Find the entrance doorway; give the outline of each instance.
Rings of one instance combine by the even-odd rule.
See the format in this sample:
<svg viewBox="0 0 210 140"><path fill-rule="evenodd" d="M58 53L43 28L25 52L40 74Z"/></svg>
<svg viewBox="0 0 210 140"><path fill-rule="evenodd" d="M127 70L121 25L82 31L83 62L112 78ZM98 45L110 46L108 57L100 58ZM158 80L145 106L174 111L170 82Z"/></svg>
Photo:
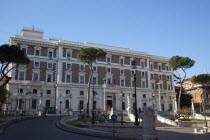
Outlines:
<svg viewBox="0 0 210 140"><path fill-rule="evenodd" d="M112 100L107 100L107 110L111 110L112 106Z"/></svg>

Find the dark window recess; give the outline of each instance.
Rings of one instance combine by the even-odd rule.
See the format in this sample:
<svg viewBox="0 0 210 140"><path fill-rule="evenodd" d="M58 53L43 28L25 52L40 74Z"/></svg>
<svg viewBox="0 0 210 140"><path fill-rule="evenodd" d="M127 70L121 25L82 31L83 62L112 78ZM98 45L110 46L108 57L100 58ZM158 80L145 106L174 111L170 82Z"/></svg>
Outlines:
<svg viewBox="0 0 210 140"><path fill-rule="evenodd" d="M22 99L19 99L18 102L18 108L21 109L22 109Z"/></svg>
<svg viewBox="0 0 210 140"><path fill-rule="evenodd" d="M80 91L80 95L84 95L84 91Z"/></svg>
<svg viewBox="0 0 210 140"><path fill-rule="evenodd" d="M143 103L143 106L147 106L147 104L145 103Z"/></svg>
<svg viewBox="0 0 210 140"><path fill-rule="evenodd" d="M23 88L19 88L19 93L23 93Z"/></svg>
<svg viewBox="0 0 210 140"><path fill-rule="evenodd" d="M37 89L33 89L33 93L37 93Z"/></svg>
<svg viewBox="0 0 210 140"><path fill-rule="evenodd" d="M36 109L37 100L36 99L32 99L32 107L31 105L32 109Z"/></svg>
<svg viewBox="0 0 210 140"><path fill-rule="evenodd" d="M143 98L146 98L146 94L143 94Z"/></svg>
<svg viewBox="0 0 210 140"><path fill-rule="evenodd" d="M69 109L69 100L66 100L65 103L65 109Z"/></svg>
<svg viewBox="0 0 210 140"><path fill-rule="evenodd" d="M80 101L79 108L80 109L84 109L84 106L83 108L84 104L84 101Z"/></svg>
<svg viewBox="0 0 210 140"><path fill-rule="evenodd" d="M70 94L70 90L66 90L66 94Z"/></svg>
<svg viewBox="0 0 210 140"><path fill-rule="evenodd" d="M96 101L93 101L93 109L96 109Z"/></svg>
<svg viewBox="0 0 210 140"><path fill-rule="evenodd" d="M172 104L169 104L169 111L172 111Z"/></svg>
<svg viewBox="0 0 210 140"><path fill-rule="evenodd" d="M161 111L164 111L164 104L161 104Z"/></svg>
<svg viewBox="0 0 210 140"><path fill-rule="evenodd" d="M125 102L122 102L122 110L125 110Z"/></svg>
<svg viewBox="0 0 210 140"><path fill-rule="evenodd" d="M47 94L51 94L51 90L47 90Z"/></svg>
<svg viewBox="0 0 210 140"><path fill-rule="evenodd" d="M50 107L50 100L46 100L46 104L45 105L46 107Z"/></svg>

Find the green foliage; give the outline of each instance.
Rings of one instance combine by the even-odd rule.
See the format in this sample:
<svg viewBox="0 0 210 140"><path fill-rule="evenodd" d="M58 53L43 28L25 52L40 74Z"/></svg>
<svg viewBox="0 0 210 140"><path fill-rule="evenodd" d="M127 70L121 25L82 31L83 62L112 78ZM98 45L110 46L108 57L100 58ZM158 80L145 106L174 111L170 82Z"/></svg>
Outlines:
<svg viewBox="0 0 210 140"><path fill-rule="evenodd" d="M7 97L11 94L10 93L7 89L3 88L0 88L0 101L2 104L6 102L7 101Z"/></svg>
<svg viewBox="0 0 210 140"><path fill-rule="evenodd" d="M199 84L206 85L204 84L209 85L210 85L210 74L199 74L201 75L193 76L190 80L191 82L195 84Z"/></svg>
<svg viewBox="0 0 210 140"><path fill-rule="evenodd" d="M11 46L6 44L1 46L0 47L0 62L3 63L9 63L24 64L28 64L30 61L28 57L26 56L25 52L22 51L19 47L15 45L11 45Z"/></svg>
<svg viewBox="0 0 210 140"><path fill-rule="evenodd" d="M172 67L174 71L175 70L182 68L180 69L187 69L192 67L193 65L194 67L195 61L191 59L188 57L174 56L169 60L169 66L171 69Z"/></svg>
<svg viewBox="0 0 210 140"><path fill-rule="evenodd" d="M77 58L83 62L86 63L90 64L88 65L93 64L91 63L97 59L97 58L101 58L105 57L106 53L103 49L90 47L88 48L81 48L78 53Z"/></svg>

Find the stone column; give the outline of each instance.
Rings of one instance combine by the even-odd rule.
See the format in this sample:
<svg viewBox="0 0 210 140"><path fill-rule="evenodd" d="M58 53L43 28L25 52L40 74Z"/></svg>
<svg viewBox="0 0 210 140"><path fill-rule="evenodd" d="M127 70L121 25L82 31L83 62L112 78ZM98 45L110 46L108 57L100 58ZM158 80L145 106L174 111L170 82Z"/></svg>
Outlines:
<svg viewBox="0 0 210 140"><path fill-rule="evenodd" d="M155 113L153 109L146 107L144 107L143 122L143 140L157 140L157 136L155 128Z"/></svg>

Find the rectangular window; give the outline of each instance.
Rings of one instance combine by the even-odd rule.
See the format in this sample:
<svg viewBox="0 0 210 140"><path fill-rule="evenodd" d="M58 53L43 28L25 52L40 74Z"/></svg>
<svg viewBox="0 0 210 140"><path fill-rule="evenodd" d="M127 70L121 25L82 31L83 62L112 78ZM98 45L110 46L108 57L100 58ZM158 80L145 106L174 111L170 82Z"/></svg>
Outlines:
<svg viewBox="0 0 210 140"><path fill-rule="evenodd" d="M39 68L40 67L40 63L38 62L34 62L34 68Z"/></svg>
<svg viewBox="0 0 210 140"><path fill-rule="evenodd" d="M136 65L134 60L130 60L130 63L133 68L135 65Z"/></svg>
<svg viewBox="0 0 210 140"><path fill-rule="evenodd" d="M70 90L66 90L66 94L70 94Z"/></svg>
<svg viewBox="0 0 210 140"><path fill-rule="evenodd" d="M152 75L150 77L152 81L154 78L154 74L150 74Z"/></svg>
<svg viewBox="0 0 210 140"><path fill-rule="evenodd" d="M125 110L125 102L122 102L122 110Z"/></svg>
<svg viewBox="0 0 210 140"><path fill-rule="evenodd" d="M107 78L107 84L109 84L110 86L111 82L111 78Z"/></svg>
<svg viewBox="0 0 210 140"><path fill-rule="evenodd" d="M34 81L38 81L39 79L39 74L38 73L34 73L33 77Z"/></svg>
<svg viewBox="0 0 210 140"><path fill-rule="evenodd" d="M26 55L26 48L21 48L21 49Z"/></svg>
<svg viewBox="0 0 210 140"><path fill-rule="evenodd" d="M71 58L71 52L67 52L67 56L66 54L67 58Z"/></svg>
<svg viewBox="0 0 210 140"><path fill-rule="evenodd" d="M80 100L79 109L84 109L84 101Z"/></svg>
<svg viewBox="0 0 210 140"><path fill-rule="evenodd" d="M165 111L164 108L164 104L161 104L161 111Z"/></svg>
<svg viewBox="0 0 210 140"><path fill-rule="evenodd" d="M125 86L125 81L123 80L121 80L121 86Z"/></svg>
<svg viewBox="0 0 210 140"><path fill-rule="evenodd" d="M169 71L169 67L167 65L166 67L166 71Z"/></svg>
<svg viewBox="0 0 210 140"><path fill-rule="evenodd" d="M170 80L170 76L167 75L167 80Z"/></svg>
<svg viewBox="0 0 210 140"><path fill-rule="evenodd" d="M162 75L159 75L159 80L162 80Z"/></svg>
<svg viewBox="0 0 210 140"><path fill-rule="evenodd" d="M19 80L24 80L25 79L24 74L24 72L19 72Z"/></svg>
<svg viewBox="0 0 210 140"><path fill-rule="evenodd" d="M143 103L144 108L146 106L148 105L145 103Z"/></svg>
<svg viewBox="0 0 210 140"><path fill-rule="evenodd" d="M18 102L19 109L22 109L22 103L23 103L22 99L20 99L18 100L19 104Z"/></svg>
<svg viewBox="0 0 210 140"><path fill-rule="evenodd" d="M84 65L80 65L80 71L84 71L85 70L85 66Z"/></svg>
<svg viewBox="0 0 210 140"><path fill-rule="evenodd" d="M141 72L141 77L145 77L145 72Z"/></svg>
<svg viewBox="0 0 210 140"><path fill-rule="evenodd" d="M131 87L134 87L135 85L135 84L134 80L131 80Z"/></svg>
<svg viewBox="0 0 210 140"><path fill-rule="evenodd" d="M45 106L48 107L50 107L50 100L46 100Z"/></svg>
<svg viewBox="0 0 210 140"><path fill-rule="evenodd" d="M141 62L141 67L144 68L145 67L145 63L143 62Z"/></svg>
<svg viewBox="0 0 210 140"><path fill-rule="evenodd" d="M53 63L48 63L48 69L52 69L53 67Z"/></svg>
<svg viewBox="0 0 210 140"><path fill-rule="evenodd" d="M31 108L34 109L36 109L37 101L36 99L32 99L32 104Z"/></svg>
<svg viewBox="0 0 210 140"><path fill-rule="evenodd" d="M168 84L168 90L171 90L171 86L172 85Z"/></svg>
<svg viewBox="0 0 210 140"><path fill-rule="evenodd" d="M98 102L94 101L93 102L93 109L96 109L96 103Z"/></svg>
<svg viewBox="0 0 210 140"><path fill-rule="evenodd" d="M172 104L169 104L169 111L172 111Z"/></svg>
<svg viewBox="0 0 210 140"><path fill-rule="evenodd" d="M161 96L161 99L164 99L164 96Z"/></svg>
<svg viewBox="0 0 210 140"><path fill-rule="evenodd" d="M67 70L71 70L71 64L66 64L66 68Z"/></svg>
<svg viewBox="0 0 210 140"><path fill-rule="evenodd" d="M150 70L153 70L154 69L154 65L152 64L150 64Z"/></svg>
<svg viewBox="0 0 210 140"><path fill-rule="evenodd" d="M37 94L37 89L33 89L33 93L36 94Z"/></svg>
<svg viewBox="0 0 210 140"><path fill-rule="evenodd" d="M122 59L120 59L120 65L123 65L124 64L124 60Z"/></svg>
<svg viewBox="0 0 210 140"><path fill-rule="evenodd" d="M48 53L48 57L51 58L53 57L53 55L52 51L49 51Z"/></svg>
<svg viewBox="0 0 210 140"><path fill-rule="evenodd" d="M71 81L71 75L66 75L66 82L70 83Z"/></svg>
<svg viewBox="0 0 210 140"><path fill-rule="evenodd" d="M132 97L135 98L135 94L133 94Z"/></svg>
<svg viewBox="0 0 210 140"><path fill-rule="evenodd" d="M51 90L47 90L47 94L51 94Z"/></svg>
<svg viewBox="0 0 210 140"><path fill-rule="evenodd" d="M80 91L80 96L83 96L84 95L84 91Z"/></svg>
<svg viewBox="0 0 210 140"><path fill-rule="evenodd" d="M160 89L163 89L163 84L160 84Z"/></svg>
<svg viewBox="0 0 210 140"><path fill-rule="evenodd" d="M111 68L107 68L107 73L111 73Z"/></svg>
<svg viewBox="0 0 210 140"><path fill-rule="evenodd" d="M40 50L35 50L35 55L38 56L40 55Z"/></svg>
<svg viewBox="0 0 210 140"><path fill-rule="evenodd" d="M23 88L19 88L18 91L18 93L23 93Z"/></svg>
<svg viewBox="0 0 210 140"><path fill-rule="evenodd" d="M97 67L95 65L93 68L93 72L97 72Z"/></svg>
<svg viewBox="0 0 210 140"><path fill-rule="evenodd" d="M133 69L131 72L131 76L134 76L135 72Z"/></svg>
<svg viewBox="0 0 210 140"><path fill-rule="evenodd" d="M96 85L97 83L97 78L95 77L93 77L93 84Z"/></svg>
<svg viewBox="0 0 210 140"><path fill-rule="evenodd" d="M52 82L52 74L47 74L47 82Z"/></svg>
<svg viewBox="0 0 210 140"><path fill-rule="evenodd" d="M121 69L120 71L120 75L124 75L124 69Z"/></svg>
<svg viewBox="0 0 210 140"><path fill-rule="evenodd" d="M158 70L161 71L161 65L158 65Z"/></svg>
<svg viewBox="0 0 210 140"><path fill-rule="evenodd" d="M80 84L84 84L84 76L80 76Z"/></svg>
<svg viewBox="0 0 210 140"><path fill-rule="evenodd" d="M142 81L142 88L146 88L146 82L144 81Z"/></svg>
<svg viewBox="0 0 210 140"><path fill-rule="evenodd" d="M109 57L106 58L107 63L110 63L111 62L111 58Z"/></svg>
<svg viewBox="0 0 210 140"><path fill-rule="evenodd" d="M151 88L154 89L155 89L155 84L153 83L151 83Z"/></svg>
<svg viewBox="0 0 210 140"><path fill-rule="evenodd" d="M143 98L146 98L146 94L143 94Z"/></svg>
<svg viewBox="0 0 210 140"><path fill-rule="evenodd" d="M65 109L69 109L69 104L70 104L68 99L67 101L66 99L65 104Z"/></svg>

